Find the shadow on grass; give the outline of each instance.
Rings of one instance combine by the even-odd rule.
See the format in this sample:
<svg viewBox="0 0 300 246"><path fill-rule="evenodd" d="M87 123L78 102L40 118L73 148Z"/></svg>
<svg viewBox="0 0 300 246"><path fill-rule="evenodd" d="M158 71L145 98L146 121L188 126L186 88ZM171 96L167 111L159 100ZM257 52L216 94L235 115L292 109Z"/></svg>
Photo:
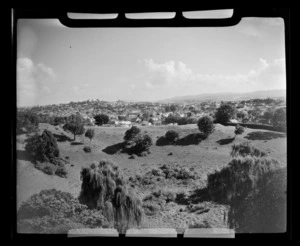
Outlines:
<svg viewBox="0 0 300 246"><path fill-rule="evenodd" d="M209 194L207 187L204 188L195 190L194 190L192 194L188 197L185 197L182 195L181 194L177 195L175 202L180 205L196 204L207 201L211 201L212 200Z"/></svg>
<svg viewBox="0 0 300 246"><path fill-rule="evenodd" d="M63 135L54 134L52 135L56 138L58 142L64 142L69 141L70 142L74 140L68 137L69 136Z"/></svg>
<svg viewBox="0 0 300 246"><path fill-rule="evenodd" d="M109 146L102 150L104 152L108 154L112 155L120 151L122 151L125 145L125 142L120 142L122 143L119 143Z"/></svg>
<svg viewBox="0 0 300 246"><path fill-rule="evenodd" d="M208 191L207 187L204 188L195 190L189 198L191 203L196 204L202 202L209 201L213 200L212 199Z"/></svg>
<svg viewBox="0 0 300 246"><path fill-rule="evenodd" d="M17 150L16 155L16 159L20 160L29 161L33 163L35 163L35 161L33 157L28 153L24 150Z"/></svg>
<svg viewBox="0 0 300 246"><path fill-rule="evenodd" d="M270 132L263 132L258 131L254 132L248 133L248 135L243 138L245 138L249 140L269 140L273 139L286 137L286 134L282 133Z"/></svg>
<svg viewBox="0 0 300 246"><path fill-rule="evenodd" d="M192 133L194 134L190 134L180 139L179 139L175 142L171 142L167 140L164 136L162 136L156 141L156 145L159 146L174 145L183 146L194 145L198 145L201 141L205 139L205 136L200 133Z"/></svg>
<svg viewBox="0 0 300 246"><path fill-rule="evenodd" d="M178 140L177 139L176 145L182 146L193 145L198 145L201 141L205 139L206 137L200 133L192 133L194 134L190 134Z"/></svg>
<svg viewBox="0 0 300 246"><path fill-rule="evenodd" d="M71 142L71 145L83 145L85 143L79 142Z"/></svg>
<svg viewBox="0 0 300 246"><path fill-rule="evenodd" d="M156 144L156 146L163 146L170 145L174 145L174 144L170 142L163 136L161 136L161 137L157 139Z"/></svg>
<svg viewBox="0 0 300 246"><path fill-rule="evenodd" d="M232 138L221 139L217 141L216 142L221 145L225 145L230 143L234 141L236 139L234 137Z"/></svg>

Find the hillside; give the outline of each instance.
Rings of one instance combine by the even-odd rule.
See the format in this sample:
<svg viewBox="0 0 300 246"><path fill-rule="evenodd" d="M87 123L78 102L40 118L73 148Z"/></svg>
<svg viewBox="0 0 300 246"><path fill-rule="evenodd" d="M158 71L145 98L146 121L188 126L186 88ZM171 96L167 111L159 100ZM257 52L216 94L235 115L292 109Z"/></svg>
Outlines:
<svg viewBox="0 0 300 246"><path fill-rule="evenodd" d="M186 228L192 223L201 223L205 218L212 226L225 227L223 216L228 209L225 205L217 204L210 201L196 199L197 195L206 184L207 174L228 164L231 147L234 143L246 142L245 136L258 136L265 137L260 140L248 140L254 143L256 147L262 150L269 151L271 156L277 159L285 166L286 162L286 139L284 135L278 136L269 131L261 130L246 129L244 133L236 138L233 142L226 144L226 140L234 136L234 127L216 124L216 130L208 139L201 142L197 145L182 141L182 145L174 145L156 146L155 143L157 139L165 134L167 130L173 129L178 131L181 139L192 134L199 132L196 125L172 126L144 126L140 127L143 131L147 131L152 138L154 143L150 148L150 154L144 157L138 157L131 159L124 153L107 154L103 150L109 148L116 149L118 143L123 142L124 133L129 128L117 127L95 127L95 137L91 142L83 136L78 136L75 144L71 144L72 135L66 132L60 127L40 123L39 128L40 132L47 128L56 136L62 158L69 157L70 164L66 165L69 173L68 178L62 178L55 176L49 176L34 168L24 149L25 134L17 136L17 206L34 194L44 189L55 189L69 192L78 197L81 187L80 174L81 168L92 162L107 159L113 161L123 172L126 179L138 175L143 176L154 168L167 164L180 167L192 168L199 175L199 179L186 181L182 180L168 180L164 182L158 180L154 185L142 186L132 184L142 199L153 191L163 188L177 193L186 192L191 196L196 197L192 202L195 205L200 205L210 209L207 213L196 214L186 210L187 206L176 202L168 203L165 210L153 216L147 216L144 222L144 227L165 227ZM92 146L92 153L86 153L82 150L85 145ZM264 133L262 135L256 133Z"/></svg>
<svg viewBox="0 0 300 246"><path fill-rule="evenodd" d="M225 93L207 93L195 95L190 95L177 97L161 100L158 102L165 103L187 103L203 101L208 100L220 101L221 100L231 100L229 101L238 100L260 99L271 98L285 98L286 96L286 91L284 90L267 90L265 91L256 91L245 93L229 93L231 92Z"/></svg>

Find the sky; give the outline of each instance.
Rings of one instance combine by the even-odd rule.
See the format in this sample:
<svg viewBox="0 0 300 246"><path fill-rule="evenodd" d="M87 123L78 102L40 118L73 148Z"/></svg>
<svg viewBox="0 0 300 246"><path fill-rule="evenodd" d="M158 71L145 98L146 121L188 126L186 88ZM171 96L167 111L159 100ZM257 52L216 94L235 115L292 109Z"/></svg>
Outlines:
<svg viewBox="0 0 300 246"><path fill-rule="evenodd" d="M107 101L123 100L128 101L155 101L177 96L194 95L205 93L234 92L249 92L259 90L286 89L285 62L284 21L280 18L243 18L239 24L231 27L177 28L70 28L63 26L57 19L19 19L17 25L17 107L55 104L97 99Z"/></svg>

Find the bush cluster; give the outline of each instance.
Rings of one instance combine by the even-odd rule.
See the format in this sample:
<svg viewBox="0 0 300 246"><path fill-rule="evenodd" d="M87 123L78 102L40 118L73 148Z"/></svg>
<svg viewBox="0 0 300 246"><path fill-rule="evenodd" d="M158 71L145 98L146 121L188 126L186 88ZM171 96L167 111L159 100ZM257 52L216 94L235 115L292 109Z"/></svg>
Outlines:
<svg viewBox="0 0 300 246"><path fill-rule="evenodd" d="M247 141L240 144L235 144L232 146L232 150L230 154L231 157L237 157L239 156L244 157L248 156L259 157L263 157L267 156L267 153L261 150L254 147L251 143Z"/></svg>
<svg viewBox="0 0 300 246"><path fill-rule="evenodd" d="M133 126L125 132L125 135L123 139L126 141L128 141L132 140L135 136L141 132L140 128L137 127L137 126Z"/></svg>
<svg viewBox="0 0 300 246"><path fill-rule="evenodd" d="M134 154L140 156L144 154L149 151L150 146L152 145L152 141L151 137L147 134L146 133L142 133L140 129L138 127L134 126L125 132L125 136L124 137L125 143L123 151L128 153L129 154L133 155Z"/></svg>
<svg viewBox="0 0 300 246"><path fill-rule="evenodd" d="M87 153L90 153L91 151L91 147L89 146L84 146L83 150Z"/></svg>
<svg viewBox="0 0 300 246"><path fill-rule="evenodd" d="M44 132L40 135L36 134L26 140L25 150L36 160L35 167L40 170L47 174L52 175L57 175L61 177L67 177L67 171L64 164L61 160L59 151L56 140L52 133L48 130L44 130Z"/></svg>
<svg viewBox="0 0 300 246"><path fill-rule="evenodd" d="M167 179L190 180L189 179L195 180L200 177L199 176L193 169L190 169L186 167L175 167L171 165L162 165L161 167L157 168L153 168L153 169L142 176L138 175L129 178L129 181L137 185L152 185L156 184L157 181L164 181Z"/></svg>
<svg viewBox="0 0 300 246"><path fill-rule="evenodd" d="M25 148L25 150L37 160L44 162L44 161L53 163L55 160L55 158L59 157L59 151L56 140L52 133L48 130L44 130L44 132L40 135L36 134L31 137L27 138L25 142L26 143Z"/></svg>
<svg viewBox="0 0 300 246"><path fill-rule="evenodd" d="M178 141L179 136L178 132L177 132L173 130L169 130L171 131L167 131L165 135L165 137L168 141L172 143L176 142L177 139Z"/></svg>

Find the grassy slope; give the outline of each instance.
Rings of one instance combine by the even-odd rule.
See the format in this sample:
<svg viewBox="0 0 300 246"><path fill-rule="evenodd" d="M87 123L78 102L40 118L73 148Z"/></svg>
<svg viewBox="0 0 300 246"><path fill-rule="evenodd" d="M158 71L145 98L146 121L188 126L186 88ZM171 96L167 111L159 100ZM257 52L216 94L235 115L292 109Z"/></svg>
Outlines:
<svg viewBox="0 0 300 246"><path fill-rule="evenodd" d="M82 145L71 145L71 141L58 142L59 149L63 158L69 156L70 163L67 167L69 174L67 179L62 178L55 176L49 176L34 168L32 163L26 159L17 155L17 206L19 207L22 201L28 199L31 195L40 191L40 190L54 188L60 190L71 192L74 196L78 196L80 191L80 171L83 166L87 165L93 161L98 161L102 159L107 159L111 160L119 166L123 171L125 177L129 177L138 174L142 175L153 168L164 164L168 164L192 167L201 175L201 180L187 184L177 183L168 183L163 185L165 188L177 191L182 190L191 191L197 188L203 188L206 184L206 178L208 173L220 168L228 163L231 146L235 143L246 141L245 137L248 133L261 130L246 129L244 133L240 135L231 143L223 145L217 144L217 140L229 138L234 136L234 127L217 124L215 132L206 140L197 145L177 146L156 146L155 143L157 138L164 135L167 130L174 129L178 131L181 138L189 134L195 133L199 132L196 125L174 126L160 126L154 127L149 126L141 127L142 130L147 131L152 138L154 143L150 148L151 154L144 157L138 157L135 159L129 159L127 154L118 153L113 155L106 154L101 150L108 146L122 142L124 134L128 128L104 127L95 127L95 136L91 143L88 139L83 136L77 136L76 142L83 143ZM158 215L151 218L146 218L145 227L173 227L182 228L191 223L201 221L206 218L213 226L223 227L223 214L228 208L225 206L208 202L202 203L211 210L208 213L197 215L186 212L178 212L179 208L184 208L184 205L180 205L171 203L167 206L167 210ZM252 140L255 146L263 150L272 150L270 155L280 160L285 166L286 162L286 137L269 140ZM56 127L46 124L40 124L40 131L48 129L53 133L58 135L63 134L73 139L73 135L63 131L60 127ZM24 151L24 145L25 135L17 136L17 150ZM93 149L91 153L86 153L82 150L85 145L92 146ZM138 191L141 197L150 192L150 187ZM159 188L163 186L158 183L156 187L152 187L151 189ZM171 151L173 155L167 156Z"/></svg>

